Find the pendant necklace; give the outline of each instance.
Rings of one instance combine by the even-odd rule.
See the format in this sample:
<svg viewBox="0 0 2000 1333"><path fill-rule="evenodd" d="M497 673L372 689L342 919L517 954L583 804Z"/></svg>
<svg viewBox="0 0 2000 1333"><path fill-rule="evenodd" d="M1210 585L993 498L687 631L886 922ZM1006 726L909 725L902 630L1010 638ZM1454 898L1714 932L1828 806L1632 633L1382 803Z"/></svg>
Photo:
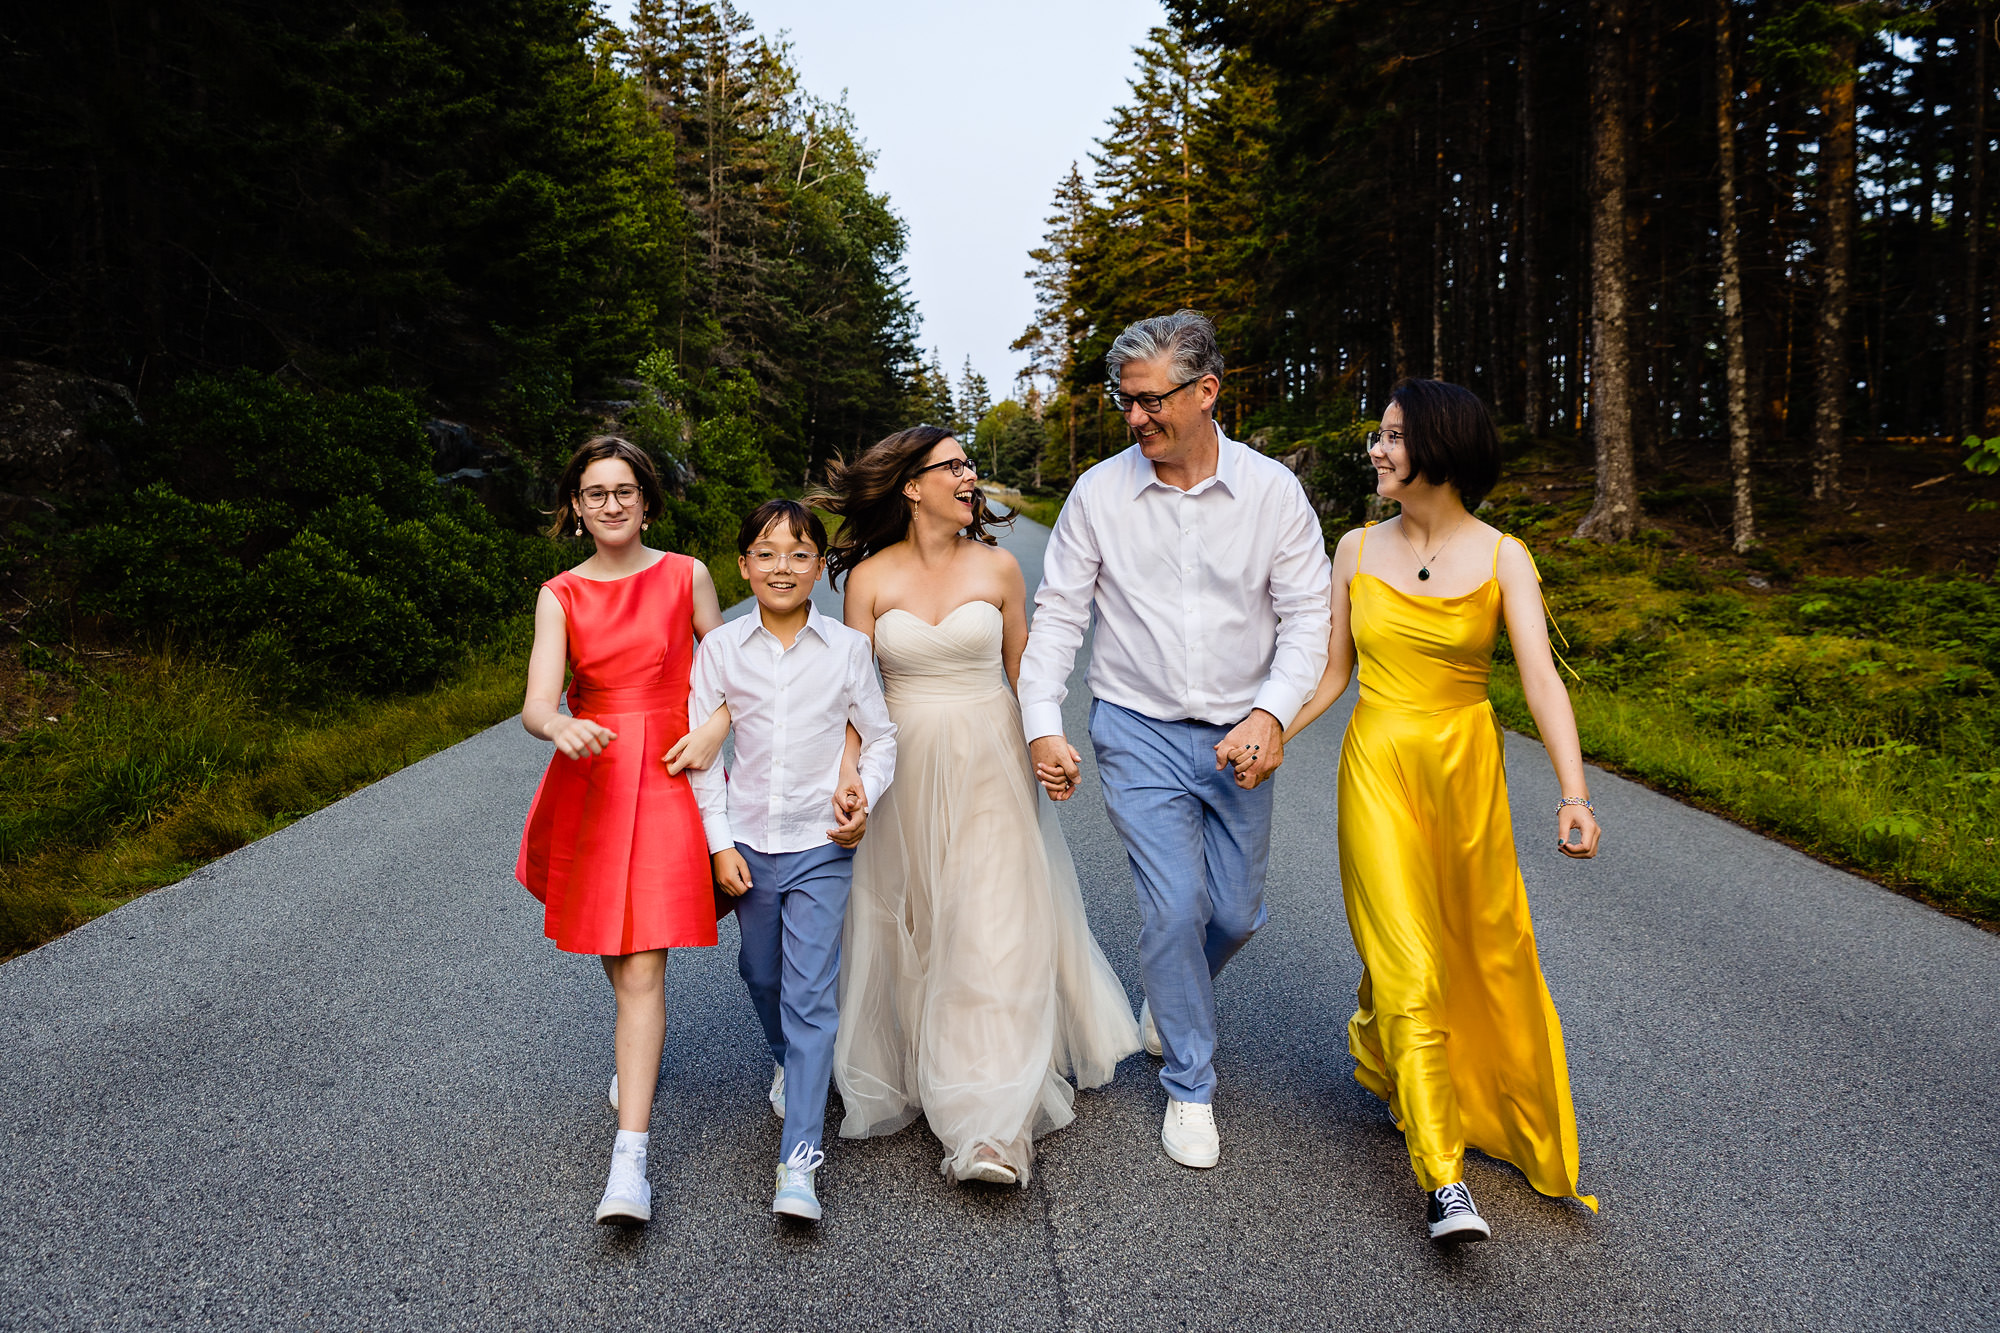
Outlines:
<svg viewBox="0 0 2000 1333"><path fill-rule="evenodd" d="M1424 559L1409 537L1403 525L1399 523L1399 534L1403 536L1406 545L1419 560L1420 566L1417 575L1419 581L1428 581L1431 576L1429 567L1443 552L1457 533L1465 525L1463 521L1455 525L1446 539L1428 559Z"/></svg>

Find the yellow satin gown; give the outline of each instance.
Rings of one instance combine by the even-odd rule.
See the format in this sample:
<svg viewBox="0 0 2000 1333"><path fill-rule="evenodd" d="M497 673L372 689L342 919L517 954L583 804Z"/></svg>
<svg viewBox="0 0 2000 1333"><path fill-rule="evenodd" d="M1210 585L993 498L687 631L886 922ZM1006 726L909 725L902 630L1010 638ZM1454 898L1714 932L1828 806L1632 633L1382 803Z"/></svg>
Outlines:
<svg viewBox="0 0 2000 1333"><path fill-rule="evenodd" d="M1578 1146L1561 1026L1541 971L1511 825L1501 731L1487 696L1491 657L1502 617L1495 544L1493 578L1471 593L1449 598L1407 595L1371 574L1358 573L1349 581L1352 633L1360 668L1360 698L1346 733L1339 772L1338 843L1347 917L1364 969L1348 1033L1358 1081L1386 1100L1404 1131L1415 1173L1425 1191L1461 1180L1466 1145L1516 1165L1541 1194L1578 1198L1595 1211L1595 1199L1577 1195Z"/></svg>

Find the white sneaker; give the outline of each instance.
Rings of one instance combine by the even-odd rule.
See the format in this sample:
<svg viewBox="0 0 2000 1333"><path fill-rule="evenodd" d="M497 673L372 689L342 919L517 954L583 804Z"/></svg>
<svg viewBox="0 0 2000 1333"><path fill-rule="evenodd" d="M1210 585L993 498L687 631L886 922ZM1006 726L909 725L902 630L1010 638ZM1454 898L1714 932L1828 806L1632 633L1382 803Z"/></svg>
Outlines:
<svg viewBox="0 0 2000 1333"><path fill-rule="evenodd" d="M609 1083L608 1098L611 1109L616 1113L619 1108L619 1086L617 1074L614 1072Z"/></svg>
<svg viewBox="0 0 2000 1333"><path fill-rule="evenodd" d="M777 1166L772 1213L804 1220L817 1221L823 1216L822 1206L816 1196L814 1177L817 1169L824 1162L824 1153L811 1148L802 1140L795 1148L791 1157Z"/></svg>
<svg viewBox="0 0 2000 1333"><path fill-rule="evenodd" d="M773 1080L768 1095L768 1100L777 1118L783 1120L786 1113L785 1088L785 1073L782 1065L776 1065Z"/></svg>
<svg viewBox="0 0 2000 1333"><path fill-rule="evenodd" d="M646 1156L643 1148L633 1151L615 1148L604 1194L595 1212L597 1223L626 1224L644 1223L650 1220L650 1186L645 1174Z"/></svg>
<svg viewBox="0 0 2000 1333"><path fill-rule="evenodd" d="M1143 1048L1148 1055L1157 1058L1163 1058L1163 1048L1156 1025L1151 1014L1149 1001L1142 1001L1139 1022Z"/></svg>
<svg viewBox="0 0 2000 1333"><path fill-rule="evenodd" d="M1219 1137L1211 1105L1170 1099L1165 1115L1161 1136L1162 1145L1168 1156L1182 1165L1203 1169L1215 1166L1219 1159Z"/></svg>

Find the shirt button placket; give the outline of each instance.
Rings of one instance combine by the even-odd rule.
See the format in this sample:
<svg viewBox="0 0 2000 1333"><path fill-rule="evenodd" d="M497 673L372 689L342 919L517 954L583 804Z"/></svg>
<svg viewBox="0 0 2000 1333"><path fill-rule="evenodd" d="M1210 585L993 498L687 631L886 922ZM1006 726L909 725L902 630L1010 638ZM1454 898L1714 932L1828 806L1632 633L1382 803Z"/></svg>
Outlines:
<svg viewBox="0 0 2000 1333"><path fill-rule="evenodd" d="M1180 542L1183 569L1182 608L1184 661L1183 665L1187 704L1190 715L1201 712L1201 692L1198 685L1197 660L1202 627L1199 607L1197 526L1195 521L1196 497L1183 493L1179 500Z"/></svg>

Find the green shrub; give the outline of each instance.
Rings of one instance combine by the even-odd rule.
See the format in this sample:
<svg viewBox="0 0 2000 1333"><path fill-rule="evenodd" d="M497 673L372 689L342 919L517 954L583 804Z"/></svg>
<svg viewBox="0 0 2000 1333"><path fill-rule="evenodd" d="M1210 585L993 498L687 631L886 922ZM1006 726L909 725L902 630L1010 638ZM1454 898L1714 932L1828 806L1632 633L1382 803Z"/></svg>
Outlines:
<svg viewBox="0 0 2000 1333"><path fill-rule="evenodd" d="M225 501L203 504L180 495L158 481L130 496L116 520L83 530L76 541L82 576L81 604L88 613L109 615L145 630L184 629L198 636L212 634L240 614L244 571L240 555L261 525L252 510Z"/></svg>
<svg viewBox="0 0 2000 1333"><path fill-rule="evenodd" d="M439 487L429 468L431 447L416 405L405 396L379 389L317 396L247 372L225 379L191 379L164 396L147 424L123 440L136 471L165 473L110 509L75 536L82 608L148 635L237 648L252 686L266 699L311 701L341 690L392 691L429 684L525 600L562 553L541 540L503 532L469 495Z"/></svg>

